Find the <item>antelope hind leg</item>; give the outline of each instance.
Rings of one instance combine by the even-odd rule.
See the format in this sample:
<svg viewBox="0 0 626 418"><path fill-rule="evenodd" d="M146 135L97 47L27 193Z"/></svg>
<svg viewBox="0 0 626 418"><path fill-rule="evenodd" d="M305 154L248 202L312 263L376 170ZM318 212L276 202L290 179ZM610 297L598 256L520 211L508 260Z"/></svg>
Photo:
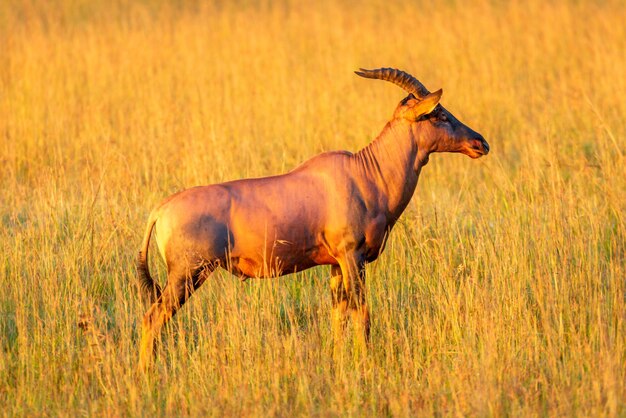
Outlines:
<svg viewBox="0 0 626 418"><path fill-rule="evenodd" d="M192 272L187 272L176 274L170 273L168 276L167 284L162 293L160 298L153 304L144 316L142 323L142 334L139 357L139 366L141 370L146 370L150 365L156 352L156 339L159 337L161 329L176 313L192 294L203 283L214 268L205 268L204 270L198 269Z"/></svg>

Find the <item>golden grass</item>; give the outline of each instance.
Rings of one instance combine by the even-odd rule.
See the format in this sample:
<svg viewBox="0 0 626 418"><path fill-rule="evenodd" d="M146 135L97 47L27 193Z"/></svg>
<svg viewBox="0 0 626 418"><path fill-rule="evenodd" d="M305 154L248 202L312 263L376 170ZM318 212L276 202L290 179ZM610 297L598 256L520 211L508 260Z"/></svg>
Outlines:
<svg viewBox="0 0 626 418"><path fill-rule="evenodd" d="M620 1L440 2L317 2L315 7L293 2L240 1L232 4L66 0L60 2L10 0L0 4L0 272L0 410L2 415L337 415L626 416L625 252L626 174L626 10ZM392 85L360 79L351 72L358 67L394 66L408 70L432 89L444 87L443 105L488 139L493 152L477 162L460 155L435 155L423 172L415 198L395 229L382 259L369 266L368 297L373 316L373 349L367 358L352 356L349 344L337 365L331 364L329 269L319 268L280 279L240 282L224 272L214 275L188 303L164 335L163 351L150 378L137 373L138 328L144 309L136 293L134 261L149 210L164 197L187 186L283 172L319 152L334 149L358 150L378 133L404 94ZM163 266L152 251L151 268L164 281Z"/></svg>

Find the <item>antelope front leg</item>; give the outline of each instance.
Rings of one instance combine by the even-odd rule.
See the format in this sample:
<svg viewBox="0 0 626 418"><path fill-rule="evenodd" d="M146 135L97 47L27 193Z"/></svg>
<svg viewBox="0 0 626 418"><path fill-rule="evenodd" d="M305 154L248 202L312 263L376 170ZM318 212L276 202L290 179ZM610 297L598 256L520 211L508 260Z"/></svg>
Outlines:
<svg viewBox="0 0 626 418"><path fill-rule="evenodd" d="M346 257L348 258L340 263L343 280L343 287L347 300L347 307L353 322L357 338L362 348L366 349L370 339L370 317L368 307L366 302L365 275L365 263L354 257Z"/></svg>
<svg viewBox="0 0 626 418"><path fill-rule="evenodd" d="M343 285L343 278L340 266L332 266L330 283L332 302L331 318L333 338L334 352L334 356L337 357L339 349L342 344L344 331L346 325L348 305L348 298Z"/></svg>

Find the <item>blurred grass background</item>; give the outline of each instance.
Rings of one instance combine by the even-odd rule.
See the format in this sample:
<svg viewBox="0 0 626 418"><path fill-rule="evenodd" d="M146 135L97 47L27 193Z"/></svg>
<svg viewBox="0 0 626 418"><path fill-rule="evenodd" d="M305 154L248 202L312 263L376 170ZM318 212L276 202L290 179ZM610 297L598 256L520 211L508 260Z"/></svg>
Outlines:
<svg viewBox="0 0 626 418"><path fill-rule="evenodd" d="M4 416L149 415L322 415L623 416L626 412L625 260L626 164L626 9L621 1L491 1L459 2L320 1L316 3L255 1L213 2L167 1L8 0L0 4L0 410ZM413 74L432 90L444 87L443 105L489 141L493 152L476 162L461 155L435 155L424 170L413 201L395 229L385 254L369 267L368 298L373 314L373 348L367 359L352 355L349 344L337 365L331 362L329 270L323 267L274 280L239 281L226 273L215 274L181 311L165 333L162 353L150 378L137 373L138 329L144 310L136 293L134 262L149 211L165 196L189 186L284 172L321 151L337 149L359 150L378 134L405 93L390 84L359 79L353 69L395 66ZM163 266L153 250L150 269L164 282Z"/></svg>

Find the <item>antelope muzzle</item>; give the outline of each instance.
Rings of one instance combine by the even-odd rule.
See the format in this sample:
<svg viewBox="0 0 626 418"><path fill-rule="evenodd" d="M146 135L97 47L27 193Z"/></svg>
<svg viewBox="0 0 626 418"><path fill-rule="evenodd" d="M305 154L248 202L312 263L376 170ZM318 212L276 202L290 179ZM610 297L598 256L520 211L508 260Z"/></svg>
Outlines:
<svg viewBox="0 0 626 418"><path fill-rule="evenodd" d="M476 136L468 139L466 145L466 152L468 156L475 159L488 154L490 149L489 145L481 135L477 134Z"/></svg>

